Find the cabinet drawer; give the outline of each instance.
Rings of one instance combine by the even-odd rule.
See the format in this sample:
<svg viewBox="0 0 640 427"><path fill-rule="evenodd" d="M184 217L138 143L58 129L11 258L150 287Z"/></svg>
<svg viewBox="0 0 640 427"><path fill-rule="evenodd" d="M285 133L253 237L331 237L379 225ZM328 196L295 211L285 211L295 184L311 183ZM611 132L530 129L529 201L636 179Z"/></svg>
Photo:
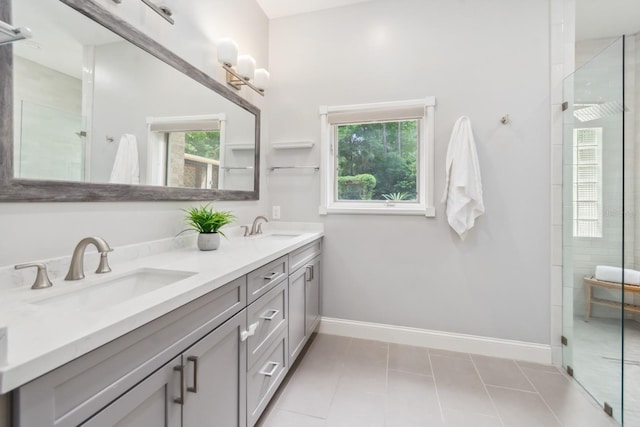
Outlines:
<svg viewBox="0 0 640 427"><path fill-rule="evenodd" d="M247 277L247 302L251 303L267 292L277 284L286 278L288 274L288 259L286 255L269 263L249 273Z"/></svg>
<svg viewBox="0 0 640 427"><path fill-rule="evenodd" d="M322 246L321 239L319 239L294 251L289 254L290 272L291 274L303 266L309 261L321 253Z"/></svg>
<svg viewBox="0 0 640 427"><path fill-rule="evenodd" d="M286 328L288 320L288 281L284 280L279 284L264 295L248 308L248 325L259 323L257 328L255 334L248 339L248 367L251 367L264 351L282 331Z"/></svg>
<svg viewBox="0 0 640 427"><path fill-rule="evenodd" d="M247 390L248 426L250 427L254 425L269 402L288 370L286 329L250 370L247 375Z"/></svg>

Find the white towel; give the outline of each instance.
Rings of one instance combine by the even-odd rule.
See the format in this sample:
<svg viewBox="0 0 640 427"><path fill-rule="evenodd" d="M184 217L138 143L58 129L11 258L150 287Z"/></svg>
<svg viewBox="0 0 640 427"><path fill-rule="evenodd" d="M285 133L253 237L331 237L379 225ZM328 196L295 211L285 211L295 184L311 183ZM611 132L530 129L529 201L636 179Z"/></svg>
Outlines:
<svg viewBox="0 0 640 427"><path fill-rule="evenodd" d="M135 136L130 134L124 134L121 138L116 155L109 183L130 184L139 184L139 166L137 142Z"/></svg>
<svg viewBox="0 0 640 427"><path fill-rule="evenodd" d="M623 277L623 271L624 273L624 284L640 285L640 272L635 270L627 269L623 269L619 267L607 266L600 265L596 267L595 278L598 280L613 282L618 283L622 283Z"/></svg>
<svg viewBox="0 0 640 427"><path fill-rule="evenodd" d="M466 237L467 233L474 225L475 219L484 213L484 209L480 169L469 117L463 116L458 119L454 125L449 144L446 159L446 182L442 202L446 204L446 211L449 224L458 234L463 241Z"/></svg>

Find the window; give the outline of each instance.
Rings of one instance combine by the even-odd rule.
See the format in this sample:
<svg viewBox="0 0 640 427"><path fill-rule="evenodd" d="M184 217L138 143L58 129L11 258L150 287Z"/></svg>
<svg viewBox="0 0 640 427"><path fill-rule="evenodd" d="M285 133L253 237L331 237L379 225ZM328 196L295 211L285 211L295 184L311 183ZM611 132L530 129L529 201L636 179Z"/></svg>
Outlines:
<svg viewBox="0 0 640 427"><path fill-rule="evenodd" d="M433 118L435 99L431 97L426 99L397 102L330 107L321 107L322 133L322 196L320 213L351 213L414 214L435 216L435 209L433 203Z"/></svg>
<svg viewBox="0 0 640 427"><path fill-rule="evenodd" d="M211 130L209 131L178 131L166 133L168 145L167 185L173 187L212 189L218 188L218 178L220 163L220 130Z"/></svg>
<svg viewBox="0 0 640 427"><path fill-rule="evenodd" d="M148 127L148 138L147 151L149 161L147 171L147 181L152 185L165 185L173 187L209 189L222 188L224 176L221 166L224 152L225 114L177 117L155 117L147 119Z"/></svg>
<svg viewBox="0 0 640 427"><path fill-rule="evenodd" d="M602 237L602 128L583 128L574 130L573 137L573 237L585 237L598 238Z"/></svg>

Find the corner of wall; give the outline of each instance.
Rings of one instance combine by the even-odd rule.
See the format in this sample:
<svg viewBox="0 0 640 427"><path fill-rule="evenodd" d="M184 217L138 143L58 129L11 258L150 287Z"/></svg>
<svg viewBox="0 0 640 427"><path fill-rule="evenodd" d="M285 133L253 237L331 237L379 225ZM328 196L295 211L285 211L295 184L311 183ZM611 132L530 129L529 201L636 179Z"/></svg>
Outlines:
<svg viewBox="0 0 640 427"><path fill-rule="evenodd" d="M550 312L550 340L553 356L553 365L562 366L562 346L560 342L563 331L563 276L562 271L563 263L562 254L563 250L562 201L562 176L563 120L562 113L563 93L563 80L574 71L575 63L575 0L550 0L550 62L551 66L550 75L550 91L551 107L550 111L551 171L551 237L551 243Z"/></svg>

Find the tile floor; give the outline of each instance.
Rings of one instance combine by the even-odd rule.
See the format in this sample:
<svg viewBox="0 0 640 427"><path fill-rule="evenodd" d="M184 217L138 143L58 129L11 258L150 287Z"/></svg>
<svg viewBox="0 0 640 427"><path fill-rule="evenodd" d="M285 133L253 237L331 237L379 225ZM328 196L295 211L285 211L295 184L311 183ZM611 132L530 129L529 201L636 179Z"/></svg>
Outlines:
<svg viewBox="0 0 640 427"><path fill-rule="evenodd" d="M622 399L623 376L624 374L624 421L626 426L640 426L640 357L640 323L627 318L624 323L624 347L621 333L622 325L621 319L601 318L593 317L587 322L580 316L574 318L572 334L569 335L571 344L573 342L572 359L569 363L573 368L575 379L591 392L596 400L600 402L606 402L612 406L615 418L620 419L620 415ZM624 348L624 357L620 356ZM624 366L620 363L624 360Z"/></svg>
<svg viewBox="0 0 640 427"><path fill-rule="evenodd" d="M258 427L527 427L611 427L616 425L574 381L554 367L509 360L327 335L317 335L299 364L294 367L258 423Z"/></svg>

